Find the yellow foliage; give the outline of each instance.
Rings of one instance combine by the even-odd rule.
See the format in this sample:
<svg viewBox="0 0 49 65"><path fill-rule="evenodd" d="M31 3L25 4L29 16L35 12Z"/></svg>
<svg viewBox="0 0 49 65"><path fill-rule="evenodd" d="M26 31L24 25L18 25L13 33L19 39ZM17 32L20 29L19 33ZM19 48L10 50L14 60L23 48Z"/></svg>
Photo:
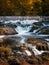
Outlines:
<svg viewBox="0 0 49 65"><path fill-rule="evenodd" d="M9 52L10 50L10 48L2 46L1 48L0 46L0 51L5 51Z"/></svg>

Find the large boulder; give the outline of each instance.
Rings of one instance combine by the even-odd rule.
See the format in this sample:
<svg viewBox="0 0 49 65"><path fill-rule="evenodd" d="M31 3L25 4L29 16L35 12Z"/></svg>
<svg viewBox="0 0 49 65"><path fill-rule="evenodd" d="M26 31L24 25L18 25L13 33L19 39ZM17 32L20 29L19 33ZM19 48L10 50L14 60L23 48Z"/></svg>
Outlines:
<svg viewBox="0 0 49 65"><path fill-rule="evenodd" d="M12 28L9 27L5 28L7 27L3 27L1 28L0 26L0 35L8 35L17 34L17 32Z"/></svg>

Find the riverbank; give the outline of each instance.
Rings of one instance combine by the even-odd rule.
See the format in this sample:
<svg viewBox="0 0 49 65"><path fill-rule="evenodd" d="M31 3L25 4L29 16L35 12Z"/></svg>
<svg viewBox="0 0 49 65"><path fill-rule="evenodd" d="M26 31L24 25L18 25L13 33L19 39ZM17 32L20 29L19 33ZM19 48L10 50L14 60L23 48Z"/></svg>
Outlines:
<svg viewBox="0 0 49 65"><path fill-rule="evenodd" d="M41 51L45 51L45 50L48 51L49 49L46 48L49 47L47 44L48 43L43 42L31 37L27 39L28 42L24 42L23 44L21 44L20 43L16 41L17 37L15 37L15 40L13 40L9 38L1 38L0 40L2 41L0 41L0 65L40 65L41 64L41 65L48 65L49 64L49 52L44 52L45 53L39 54L39 52L41 52ZM37 55L35 55L34 50L35 50L35 51ZM36 46L36 49L33 47ZM41 49L38 49L39 48L39 45ZM44 47L44 49L42 47ZM35 49L33 50L33 49ZM38 50L36 51L36 50ZM19 39L19 38L18 39ZM40 50L40 51L39 51ZM37 52L38 51L38 52Z"/></svg>

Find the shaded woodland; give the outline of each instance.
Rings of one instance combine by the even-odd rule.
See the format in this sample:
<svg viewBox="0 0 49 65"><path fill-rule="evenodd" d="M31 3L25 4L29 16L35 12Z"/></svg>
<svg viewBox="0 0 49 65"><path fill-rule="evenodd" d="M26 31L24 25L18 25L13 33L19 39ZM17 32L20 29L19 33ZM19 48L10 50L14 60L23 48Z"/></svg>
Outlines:
<svg viewBox="0 0 49 65"><path fill-rule="evenodd" d="M7 16L5 15L10 16L14 16L12 15L16 16L14 15L21 16L33 16L40 15L38 16L42 15L40 16L45 16L49 15L49 0L0 0L0 16Z"/></svg>

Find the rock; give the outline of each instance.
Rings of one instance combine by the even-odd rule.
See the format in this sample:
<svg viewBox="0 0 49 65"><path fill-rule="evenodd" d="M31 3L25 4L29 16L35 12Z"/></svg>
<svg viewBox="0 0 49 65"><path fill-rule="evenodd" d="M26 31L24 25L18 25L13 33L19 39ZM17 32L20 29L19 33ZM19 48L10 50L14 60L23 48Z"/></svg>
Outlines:
<svg viewBox="0 0 49 65"><path fill-rule="evenodd" d="M42 26L44 25L40 22L35 22L35 24L34 22L30 31L30 32L34 32L33 31L38 29Z"/></svg>
<svg viewBox="0 0 49 65"><path fill-rule="evenodd" d="M39 34L46 34L49 35L49 26L46 26L41 28L41 27L39 31L36 32L39 32ZM39 32L40 31L40 32Z"/></svg>
<svg viewBox="0 0 49 65"><path fill-rule="evenodd" d="M43 53L42 53L41 57L44 59L42 60L49 61L49 53L45 53L47 52Z"/></svg>
<svg viewBox="0 0 49 65"><path fill-rule="evenodd" d="M0 65L10 65L6 62L1 62L0 60Z"/></svg>
<svg viewBox="0 0 49 65"><path fill-rule="evenodd" d="M17 32L12 28L9 27L5 28L7 27L3 27L1 28L0 26L0 35L8 35L17 34Z"/></svg>
<svg viewBox="0 0 49 65"><path fill-rule="evenodd" d="M2 38L0 38L0 43L2 43L7 39Z"/></svg>
<svg viewBox="0 0 49 65"><path fill-rule="evenodd" d="M49 47L46 42L39 40L31 37L29 38L28 38L27 42L33 45L36 45L37 49L40 50L49 50Z"/></svg>
<svg viewBox="0 0 49 65"><path fill-rule="evenodd" d="M30 47L23 45L21 46L17 44L17 42L16 41L9 38L2 38L0 39L0 44L2 44L3 46L0 46L0 54L1 54L0 58L3 63L3 59L4 59L4 64L1 64L1 62L0 62L0 65L49 65L49 54L46 54L44 53L42 55L34 55L33 53L32 54L31 56L28 56L26 54L24 54L24 50L26 49L26 50L29 50L30 52L33 52L31 51ZM47 43L46 42L40 41L40 40L33 38L32 37L28 38L27 42L30 44L32 44L32 45L36 45L37 47L40 47L42 49L43 46L44 46L44 50L47 47ZM23 54L20 54L16 52L20 51L21 53L23 53ZM7 60L7 63L5 62L5 60ZM3 45L7 44L6 46ZM1 56L3 56L2 58ZM5 51L7 51L5 52ZM46 59L44 60L44 59ZM9 45L9 46L8 46ZM11 46L10 45L11 45Z"/></svg>
<svg viewBox="0 0 49 65"><path fill-rule="evenodd" d="M31 43L35 45L43 46L47 45L47 43L43 41L41 41L32 37L29 37L27 41L27 42Z"/></svg>
<svg viewBox="0 0 49 65"><path fill-rule="evenodd" d="M18 43L17 42L8 38L0 38L0 47L3 46L14 46Z"/></svg>
<svg viewBox="0 0 49 65"><path fill-rule="evenodd" d="M42 23L44 22L37 22L33 23L34 25L34 26L38 27L36 26L40 27L44 25Z"/></svg>
<svg viewBox="0 0 49 65"><path fill-rule="evenodd" d="M31 30L28 32L33 32L33 31L38 29L38 27L34 26L32 26Z"/></svg>

